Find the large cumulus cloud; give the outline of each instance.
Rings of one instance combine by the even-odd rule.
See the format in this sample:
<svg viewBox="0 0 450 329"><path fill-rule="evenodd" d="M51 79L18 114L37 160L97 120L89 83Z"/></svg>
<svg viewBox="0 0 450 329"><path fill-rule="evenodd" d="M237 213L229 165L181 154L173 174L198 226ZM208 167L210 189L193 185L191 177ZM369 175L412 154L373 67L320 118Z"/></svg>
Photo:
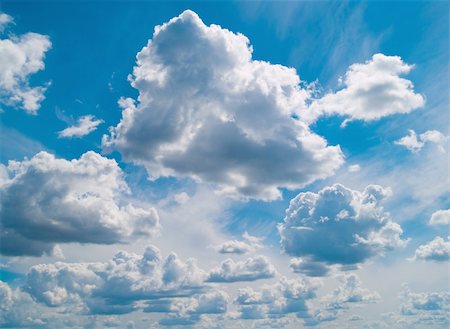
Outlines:
<svg viewBox="0 0 450 329"><path fill-rule="evenodd" d="M326 187L317 193L309 192L299 194L291 201L283 223L279 225L279 230L282 248L287 254L302 258L304 262L312 262L318 270L311 270L311 266L307 266L294 263L294 270L302 271L306 274L320 275L327 272L316 263L327 265L335 264L346 265L356 265L375 255L406 243L401 239L402 229L398 224L393 222L380 204L382 200L390 194L390 190L376 185L369 185L362 192L351 190L339 184L330 187Z"/></svg>
<svg viewBox="0 0 450 329"><path fill-rule="evenodd" d="M216 183L220 191L233 196L248 197L269 200L281 197L279 187L298 188L317 179L329 176L344 162L339 146L328 146L323 138L313 133L305 123L298 119L300 112L306 110L309 92L300 86L301 80L294 69L262 61L252 60L252 49L247 38L241 34L235 34L216 25L206 26L193 11L185 11L179 16L156 28L152 40L137 54L137 63L130 78L139 95L137 103L131 99L121 99L120 104L123 109L121 122L102 138L105 150L118 150L125 159L145 166L151 178L167 176L190 177L200 181Z"/></svg>
<svg viewBox="0 0 450 329"><path fill-rule="evenodd" d="M21 108L27 112L35 115L40 107L41 101L45 98L44 93L47 88L46 86L30 87L29 82L30 76L41 70L43 70L45 66L44 62L45 54L51 47L51 42L48 36L30 32L19 36L12 35L8 38L0 38L0 73L0 103ZM13 21L12 17L0 12L0 33L2 33L6 25Z"/></svg>
<svg viewBox="0 0 450 329"><path fill-rule="evenodd" d="M125 196L129 191L123 178L123 174L117 163L91 151L84 154L78 159L71 160L59 159L46 152L40 152L32 158L21 161L10 161L7 167L8 177L0 182L0 213L2 229L1 234L1 253L8 255L24 255L39 256L45 253L50 254L56 243L73 242L107 244L125 242L132 238L148 236L155 232L159 226L157 212L150 206L136 206L126 200Z"/></svg>

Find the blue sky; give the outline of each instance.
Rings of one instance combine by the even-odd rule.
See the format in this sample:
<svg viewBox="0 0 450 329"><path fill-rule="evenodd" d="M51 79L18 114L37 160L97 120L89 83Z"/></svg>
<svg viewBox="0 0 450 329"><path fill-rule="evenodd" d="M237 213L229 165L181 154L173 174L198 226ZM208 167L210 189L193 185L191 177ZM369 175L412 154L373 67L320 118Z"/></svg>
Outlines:
<svg viewBox="0 0 450 329"><path fill-rule="evenodd" d="M450 258L449 136L449 4L444 1L261 1L129 2L115 1L49 2L0 1L0 217L2 221L0 283L2 304L0 324L7 327L228 328L336 328L447 328L450 309L448 262Z"/></svg>

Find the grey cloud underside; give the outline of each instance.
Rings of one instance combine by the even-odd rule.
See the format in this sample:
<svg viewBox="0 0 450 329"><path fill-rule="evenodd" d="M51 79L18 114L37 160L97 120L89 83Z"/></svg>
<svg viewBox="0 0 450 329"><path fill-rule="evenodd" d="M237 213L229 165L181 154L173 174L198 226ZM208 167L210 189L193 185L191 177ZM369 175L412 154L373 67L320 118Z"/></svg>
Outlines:
<svg viewBox="0 0 450 329"><path fill-rule="evenodd" d="M122 176L122 172L115 161L103 157L94 152L87 152L78 159L70 161L59 159L46 152L41 152L29 160L10 162L7 168L10 177L0 183L0 213L2 229L0 246L2 254L16 256L24 255L35 256L51 253L56 243L76 242L82 243L110 244L127 242L131 238L150 236L159 229L158 215L152 207L137 207L123 198L127 192L127 186Z"/></svg>
<svg viewBox="0 0 450 329"><path fill-rule="evenodd" d="M215 25L205 26L195 13L187 11L156 29L152 39L137 56L137 64L133 72L132 85L139 90L138 105L129 99L122 99L120 103L123 108L121 123L111 129L111 135L103 137L103 145L106 150L116 149L123 155L125 160L144 165L153 179L164 176L190 177L200 181L216 183L220 191L228 195L270 200L280 197L279 187L298 188L318 179L331 175L344 161L339 147L328 146L324 139L310 131L308 126L299 120L293 119L293 115L305 109L308 92L300 87L300 80L294 69L251 59L251 49L246 38Z"/></svg>

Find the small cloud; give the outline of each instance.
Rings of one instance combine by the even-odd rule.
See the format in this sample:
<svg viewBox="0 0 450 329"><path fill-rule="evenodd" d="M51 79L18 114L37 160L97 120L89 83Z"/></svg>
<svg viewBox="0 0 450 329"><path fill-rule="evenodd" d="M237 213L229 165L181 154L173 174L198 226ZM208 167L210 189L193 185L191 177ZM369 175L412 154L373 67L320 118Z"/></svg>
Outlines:
<svg viewBox="0 0 450 329"><path fill-rule="evenodd" d="M251 281L270 278L274 277L276 273L274 266L269 261L267 257L263 256L258 256L254 258L249 258L245 261L234 262L232 259L228 259L221 263L220 267L212 269L206 282L228 282Z"/></svg>
<svg viewBox="0 0 450 329"><path fill-rule="evenodd" d="M450 209L445 209L447 210L439 210L433 213L429 221L429 225L446 225L450 224Z"/></svg>
<svg viewBox="0 0 450 329"><path fill-rule="evenodd" d="M87 115L79 118L76 124L65 129L57 133L59 138L70 138L75 137L79 138L87 135L92 132L96 130L98 125L102 124L105 121L96 118L92 115Z"/></svg>
<svg viewBox="0 0 450 329"><path fill-rule="evenodd" d="M359 164L353 164L355 165L350 165L348 168L348 172L358 172L362 169L361 168Z"/></svg>
<svg viewBox="0 0 450 329"><path fill-rule="evenodd" d="M422 150L426 143L432 143L436 144L441 152L445 152L443 145L447 139L441 132L434 130L430 130L423 133L418 136L415 131L411 129L408 130L409 134L401 138L394 143L405 147L412 152L416 153Z"/></svg>

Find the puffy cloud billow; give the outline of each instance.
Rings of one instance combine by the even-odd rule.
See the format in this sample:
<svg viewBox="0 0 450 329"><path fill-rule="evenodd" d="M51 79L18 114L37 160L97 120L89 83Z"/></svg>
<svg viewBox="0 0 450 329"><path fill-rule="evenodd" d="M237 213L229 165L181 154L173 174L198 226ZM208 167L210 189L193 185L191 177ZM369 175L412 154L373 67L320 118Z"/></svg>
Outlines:
<svg viewBox="0 0 450 329"><path fill-rule="evenodd" d="M125 197L130 191L123 178L123 173L115 160L108 159L91 151L84 154L78 159L70 160L60 159L46 152L40 152L32 158L21 161L10 161L6 168L8 176L0 182L0 214L2 228L1 235L1 253L7 255L22 255L39 256L45 253L51 254L55 244L71 242L105 244L121 243L140 237L148 237L157 231L159 227L158 216L155 209L146 205L137 206L127 201Z"/></svg>
<svg viewBox="0 0 450 329"><path fill-rule="evenodd" d="M420 246L416 249L414 257L415 260L420 260L441 262L450 261L450 237L447 237L447 240L446 240L439 236L436 236L433 240L426 244Z"/></svg>
<svg viewBox="0 0 450 329"><path fill-rule="evenodd" d="M310 121L315 121L319 116L334 115L340 115L347 118L342 125L349 121L355 120L372 121L391 115L396 114L408 113L423 106L425 101L423 96L414 92L414 87L412 82L406 79L400 77L400 75L407 74L413 69L413 65L409 65L397 56L387 56L381 53L373 55L371 60L361 63L351 65L342 79L343 88L336 92L332 92L315 101L311 105L311 111L305 113L305 117Z"/></svg>
<svg viewBox="0 0 450 329"><path fill-rule="evenodd" d="M243 235L243 241L239 240L229 240L224 242L216 247L217 251L222 254L245 254L260 248L262 248L261 239L250 235L246 231Z"/></svg>
<svg viewBox="0 0 450 329"><path fill-rule="evenodd" d="M343 163L343 156L339 146L328 146L326 140L312 132L300 118L300 112L307 110L307 101L310 97L309 89L301 87L301 80L294 69L252 59L252 49L245 35L233 33L216 25L206 26L194 12L186 11L161 26L156 26L152 39L137 55L137 63L130 78L132 84L139 92L138 103L131 99L121 99L120 105L123 109L121 122L102 138L104 150L118 150L125 160L144 165L152 179L168 176L189 177L198 181L214 183L222 193L236 197L272 200L281 197L280 188L300 188L315 180L329 176Z"/></svg>
<svg viewBox="0 0 450 329"><path fill-rule="evenodd" d="M116 254L112 260L104 263L67 263L59 262L52 264L41 264L33 266L27 275L27 281L25 289L35 300L49 307L77 307L82 312L88 312L94 314L122 314L131 312L137 309L136 302L142 300L163 300L169 298L191 297L203 292L206 273L198 268L194 260L190 259L185 262L181 261L174 253L169 254L166 258L162 258L159 250L153 246L149 246L142 255L121 251ZM205 297L199 296L193 311L207 313L205 302Z"/></svg>
<svg viewBox="0 0 450 329"><path fill-rule="evenodd" d="M400 226L392 221L388 213L384 211L380 203L384 198L390 195L390 190L376 185L369 185L362 192L349 189L342 185L337 184L330 187L326 187L317 193L310 192L300 193L291 201L283 223L279 224L279 232L281 236L281 246L285 253L292 256L301 257L302 261L295 260L291 265L293 269L308 275L323 275L327 272L319 264L326 265L338 264L346 266L361 263L373 256L398 246L404 245L405 241L401 239L402 230Z"/></svg>
<svg viewBox="0 0 450 329"><path fill-rule="evenodd" d="M442 225L449 225L450 223L450 209L445 209L441 210L438 210L433 213L429 221L429 225L435 226Z"/></svg>
<svg viewBox="0 0 450 329"><path fill-rule="evenodd" d="M45 65L44 62L45 54L51 47L51 42L48 36L30 32L19 36L12 35L8 38L0 38L0 73L0 103L12 106L16 106L32 114L36 114L40 107L40 103L45 98L44 93L47 88L46 86L30 87L29 82L30 76L44 69ZM6 25L13 21L12 17L0 12L0 33L2 33Z"/></svg>
<svg viewBox="0 0 450 329"><path fill-rule="evenodd" d="M212 269L209 274L207 281L212 282L227 282L250 281L254 281L260 279L265 279L274 277L276 273L274 266L270 262L266 256L258 256L254 258L249 258L244 261L240 261L236 262L231 259L228 259L221 263L220 267Z"/></svg>
<svg viewBox="0 0 450 329"><path fill-rule="evenodd" d="M315 297L318 286L313 282L302 279L294 279L290 280L283 277L275 285L269 286L263 286L260 291L256 291L251 288L245 288L239 289L235 302L238 306L238 310L242 319L251 319L278 318L283 317L289 314L295 314L300 318L306 319L310 317L310 311L307 302Z"/></svg>

